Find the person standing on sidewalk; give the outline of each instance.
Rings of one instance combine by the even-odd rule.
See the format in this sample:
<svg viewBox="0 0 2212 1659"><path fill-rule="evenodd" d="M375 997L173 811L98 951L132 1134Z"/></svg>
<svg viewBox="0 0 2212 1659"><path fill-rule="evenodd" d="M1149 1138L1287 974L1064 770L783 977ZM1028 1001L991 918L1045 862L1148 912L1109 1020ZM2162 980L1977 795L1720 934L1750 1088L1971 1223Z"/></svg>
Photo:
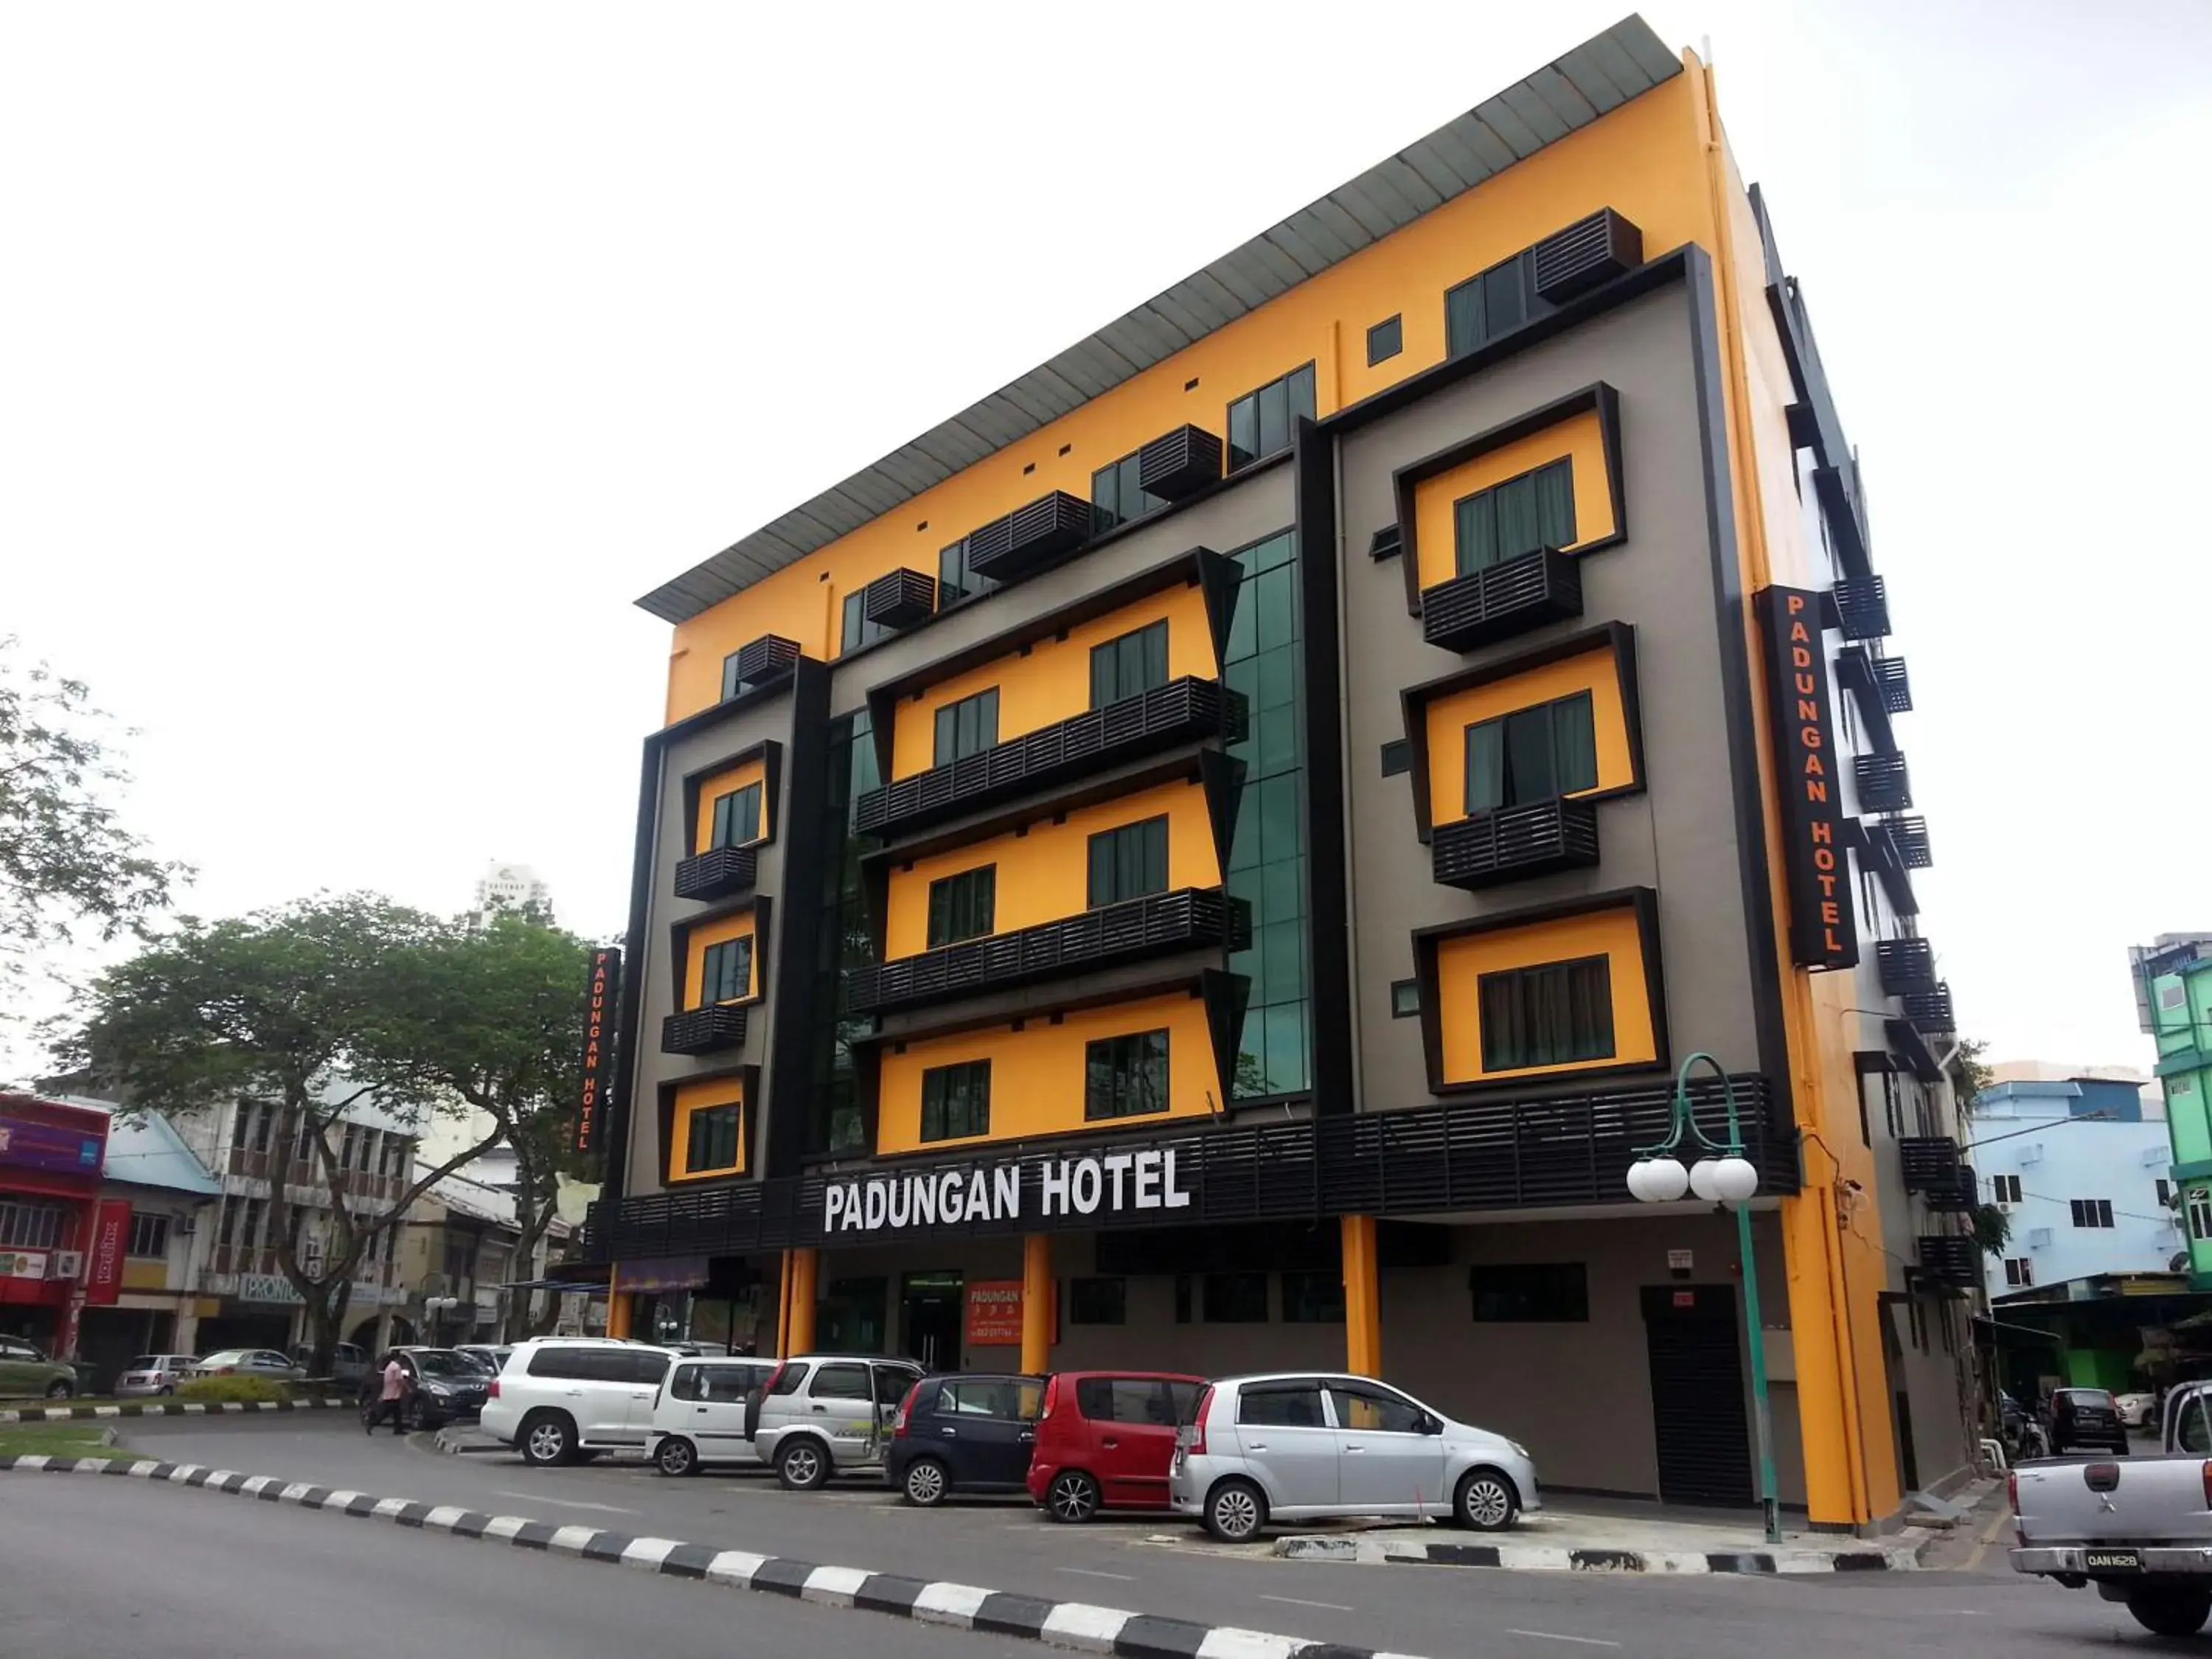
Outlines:
<svg viewBox="0 0 2212 1659"><path fill-rule="evenodd" d="M404 1435L404 1405L408 1386L408 1374L399 1355L395 1352L389 1355L383 1369L381 1393L363 1420L365 1431L373 1435L379 1424L389 1419L395 1436Z"/></svg>

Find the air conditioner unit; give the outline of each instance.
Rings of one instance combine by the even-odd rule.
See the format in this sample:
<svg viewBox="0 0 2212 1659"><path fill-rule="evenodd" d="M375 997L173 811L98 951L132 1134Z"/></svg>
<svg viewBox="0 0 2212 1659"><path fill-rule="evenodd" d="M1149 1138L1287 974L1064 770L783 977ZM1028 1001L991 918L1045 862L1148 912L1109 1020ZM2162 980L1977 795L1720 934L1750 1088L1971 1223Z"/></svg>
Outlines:
<svg viewBox="0 0 2212 1659"><path fill-rule="evenodd" d="M2021 1149L2018 1155L2019 1162L2023 1164L2040 1163L2043 1154L2043 1148L2041 1143L2036 1143Z"/></svg>
<svg viewBox="0 0 2212 1659"><path fill-rule="evenodd" d="M60 1251L54 1254L50 1259L49 1277L55 1279L75 1280L82 1277L84 1265L84 1253L80 1251Z"/></svg>
<svg viewBox="0 0 2212 1659"><path fill-rule="evenodd" d="M2031 1249L2046 1248L2051 1243L2052 1230L2047 1227L2032 1229L2027 1235L2027 1242Z"/></svg>
<svg viewBox="0 0 2212 1659"><path fill-rule="evenodd" d="M172 1231L179 1237L189 1237L195 1236L198 1229L198 1218L191 1213L176 1216L173 1222Z"/></svg>
<svg viewBox="0 0 2212 1659"><path fill-rule="evenodd" d="M2167 1164L2171 1158L2171 1146L2162 1139L2159 1144L2145 1147L2141 1153L2141 1162L2147 1166Z"/></svg>

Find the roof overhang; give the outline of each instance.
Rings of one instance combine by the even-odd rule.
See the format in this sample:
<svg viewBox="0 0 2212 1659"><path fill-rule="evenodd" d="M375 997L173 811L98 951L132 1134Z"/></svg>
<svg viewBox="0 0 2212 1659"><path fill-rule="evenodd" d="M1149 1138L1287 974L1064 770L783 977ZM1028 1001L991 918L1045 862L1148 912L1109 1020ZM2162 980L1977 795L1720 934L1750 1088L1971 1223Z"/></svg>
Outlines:
<svg viewBox="0 0 2212 1659"><path fill-rule="evenodd" d="M688 620L1033 433L1679 73L1682 64L1640 16L1632 15L1294 214L947 421L639 599L639 607L673 624Z"/></svg>

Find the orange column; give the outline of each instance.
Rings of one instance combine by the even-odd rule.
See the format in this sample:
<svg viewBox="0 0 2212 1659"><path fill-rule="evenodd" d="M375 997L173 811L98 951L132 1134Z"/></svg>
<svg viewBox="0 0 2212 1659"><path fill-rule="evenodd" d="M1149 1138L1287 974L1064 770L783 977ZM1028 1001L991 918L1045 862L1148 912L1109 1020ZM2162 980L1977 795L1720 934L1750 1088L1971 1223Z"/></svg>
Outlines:
<svg viewBox="0 0 2212 1659"><path fill-rule="evenodd" d="M1054 1288L1049 1235L1027 1235L1024 1242L1024 1289L1022 1306L1022 1370L1029 1375L1042 1375L1050 1369Z"/></svg>
<svg viewBox="0 0 2212 1659"><path fill-rule="evenodd" d="M789 1286L784 1348L787 1355L811 1352L815 1343L817 1254L813 1249L795 1249L787 1253Z"/></svg>
<svg viewBox="0 0 2212 1659"><path fill-rule="evenodd" d="M1376 1221L1373 1217L1346 1214L1340 1218L1342 1265L1346 1330L1346 1368L1355 1374L1379 1378L1382 1373Z"/></svg>
<svg viewBox="0 0 2212 1659"><path fill-rule="evenodd" d="M611 1271L609 1284L606 1334L611 1339L623 1340L630 1337L632 1323L632 1297L620 1290L618 1265Z"/></svg>

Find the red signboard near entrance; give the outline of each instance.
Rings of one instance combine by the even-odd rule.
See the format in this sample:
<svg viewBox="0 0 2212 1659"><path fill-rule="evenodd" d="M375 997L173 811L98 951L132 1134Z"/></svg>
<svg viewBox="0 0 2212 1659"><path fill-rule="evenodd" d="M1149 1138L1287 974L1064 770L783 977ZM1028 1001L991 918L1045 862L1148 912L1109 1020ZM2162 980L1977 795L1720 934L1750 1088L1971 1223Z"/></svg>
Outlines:
<svg viewBox="0 0 2212 1659"><path fill-rule="evenodd" d="M128 1200L103 1200L99 1203L86 1265L86 1302L88 1305L112 1305L118 1301L130 1232L131 1208Z"/></svg>
<svg viewBox="0 0 2212 1659"><path fill-rule="evenodd" d="M967 1346L1018 1346L1022 1340L1024 1286L1021 1279L971 1281L967 1287Z"/></svg>

